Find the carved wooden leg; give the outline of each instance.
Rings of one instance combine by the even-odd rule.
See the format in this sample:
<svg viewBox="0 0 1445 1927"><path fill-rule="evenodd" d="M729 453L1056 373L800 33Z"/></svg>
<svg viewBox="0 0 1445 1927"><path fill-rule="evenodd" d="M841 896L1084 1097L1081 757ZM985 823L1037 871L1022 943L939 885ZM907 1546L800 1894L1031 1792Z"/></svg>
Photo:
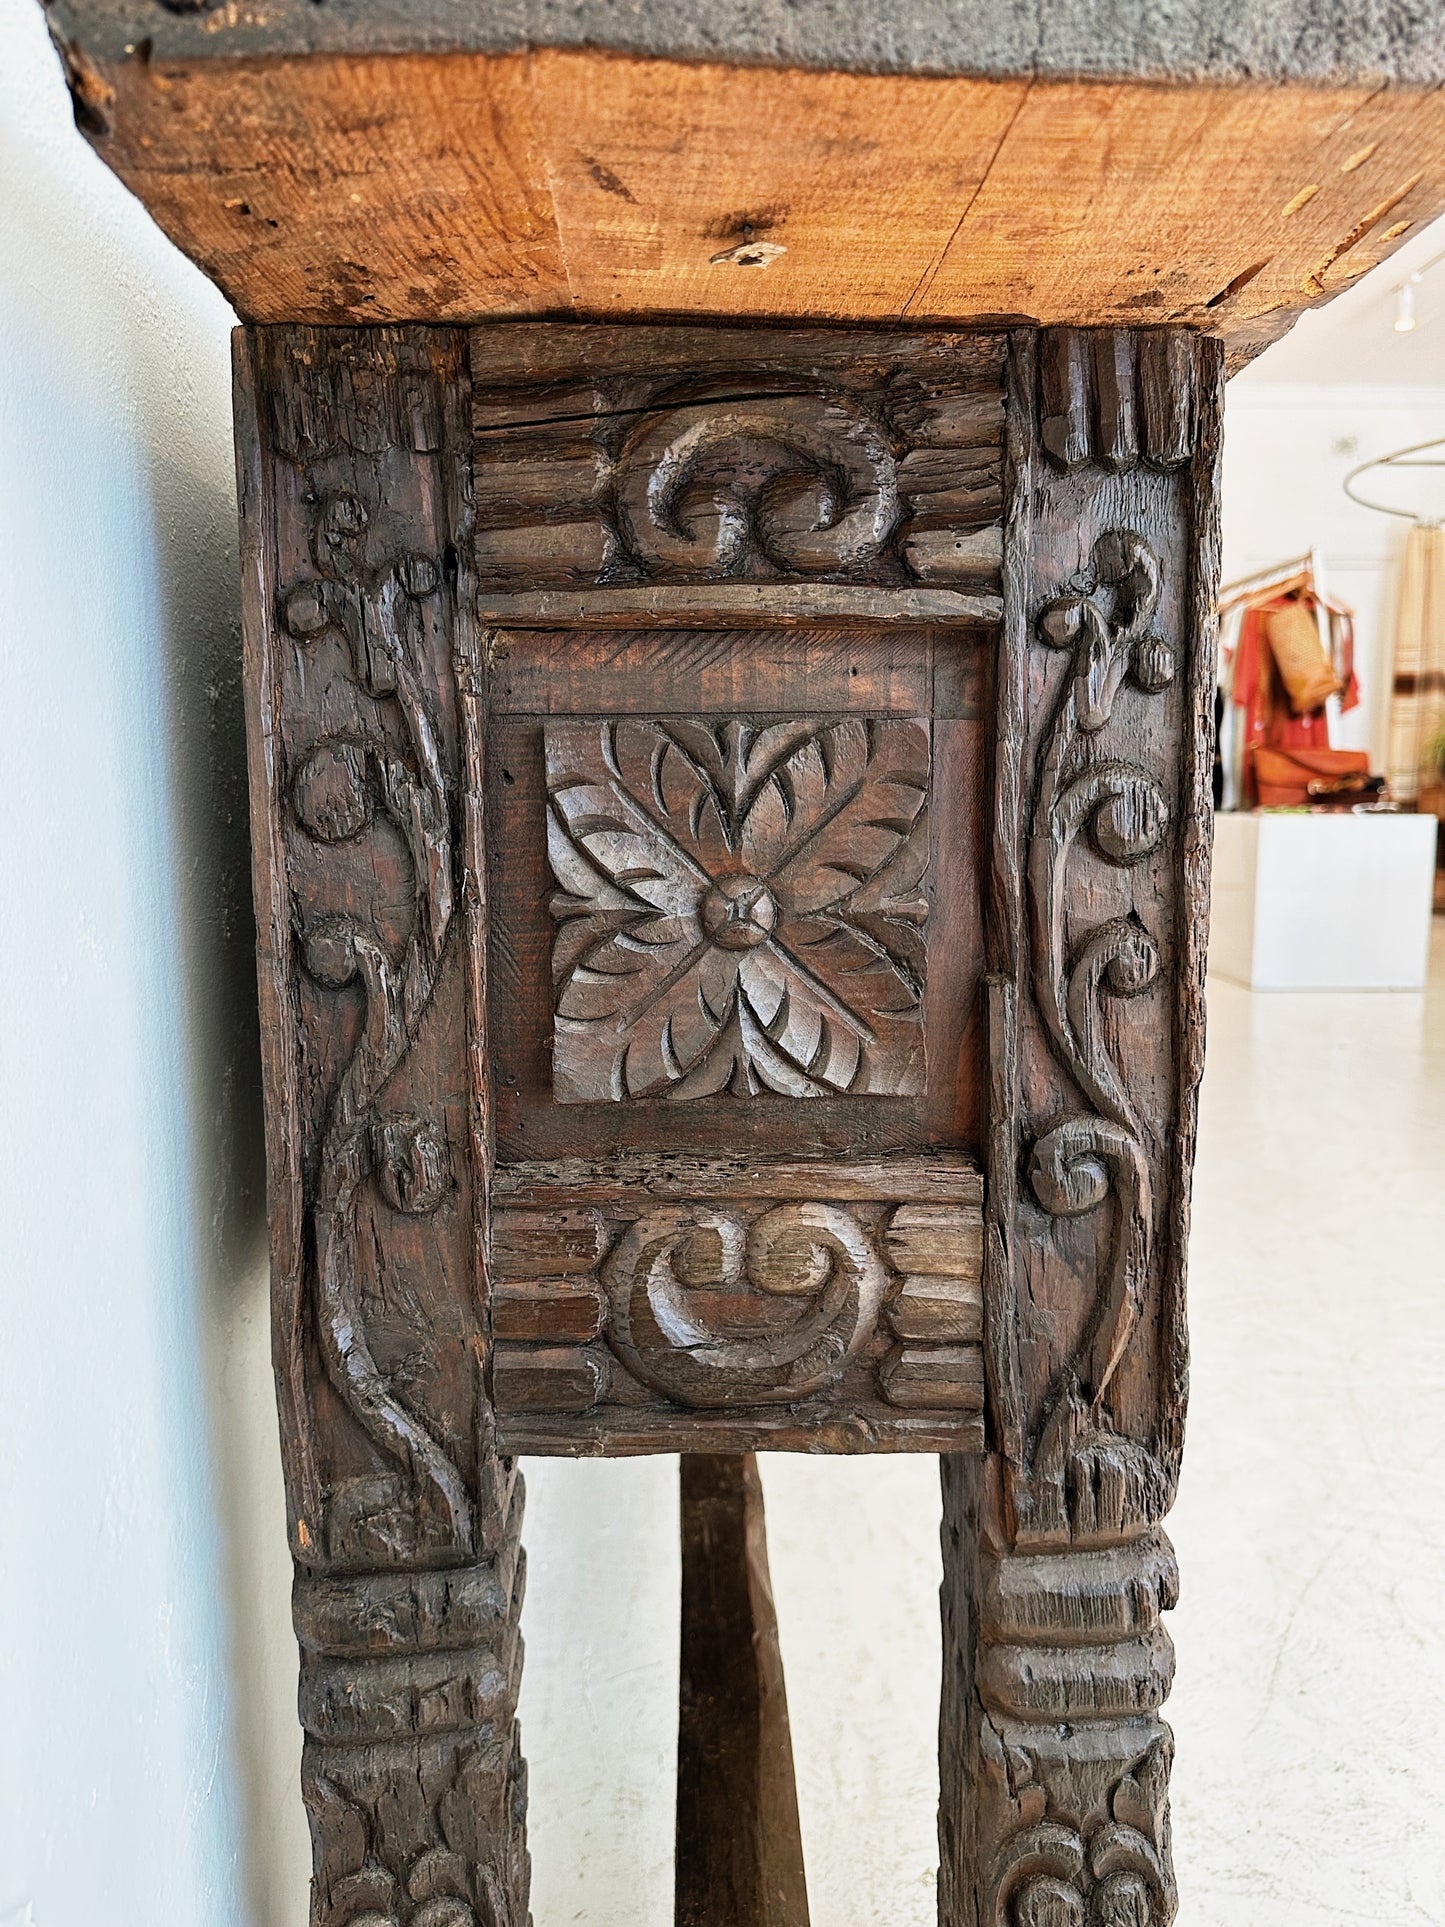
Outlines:
<svg viewBox="0 0 1445 1927"><path fill-rule="evenodd" d="M1063 330L1015 341L1010 378L1005 603L996 739L984 1333L993 1449L985 1460L945 1459L945 1688L942 1725L941 1918L944 1927L1166 1927L1176 1912L1166 1809L1171 1736L1157 1715L1172 1677L1172 1648L1159 1620L1177 1592L1173 1554L1160 1529L1177 1477L1186 1386L1183 1268L1203 1016L1220 382L1217 346L1185 335Z"/></svg>
<svg viewBox="0 0 1445 1927"><path fill-rule="evenodd" d="M999 1463L952 1458L944 1460L945 1621L949 1634L943 1708L941 1921L955 1927L1168 1927L1177 1903L1170 1858L1167 1785L1173 1738L1157 1713L1172 1680L1173 1651L1159 1616L1175 1602L1178 1575L1167 1539L1158 1530L1123 1539L1097 1520L1104 1542L1059 1551L1011 1552L998 1520Z"/></svg>
<svg viewBox="0 0 1445 1927"><path fill-rule="evenodd" d="M682 1565L682 1623L676 1841L676 1927L808 1927L809 1911L784 1674L768 1564L763 1493L754 1455L684 1454L681 1459Z"/></svg>
<svg viewBox="0 0 1445 1927"><path fill-rule="evenodd" d="M522 1652L519 1625L524 1563L520 1545L522 1482L513 1475L501 1538L494 1553L468 1566L441 1570L296 1577L292 1608L302 1655L300 1707L305 1733L301 1781L313 1839L313 1921L335 1927L366 1917L377 1927L526 1927L529 1871L525 1846L526 1777L514 1720Z"/></svg>
<svg viewBox="0 0 1445 1927"><path fill-rule="evenodd" d="M460 769L476 749L480 673L469 584L470 424L465 335L454 330L250 330L237 337L237 402L253 822L267 1100L274 1342L302 1658L303 1785L314 1838L313 1922L322 1927L526 1927L525 1776L516 1740L522 1485L496 1447L486 1373L490 1340L485 1255L490 1160L479 808L464 795Z"/></svg>

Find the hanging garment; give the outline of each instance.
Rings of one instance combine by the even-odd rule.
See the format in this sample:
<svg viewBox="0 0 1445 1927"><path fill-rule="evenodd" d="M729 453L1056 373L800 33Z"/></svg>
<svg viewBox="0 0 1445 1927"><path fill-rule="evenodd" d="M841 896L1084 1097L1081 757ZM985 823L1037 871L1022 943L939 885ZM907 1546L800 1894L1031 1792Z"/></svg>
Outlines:
<svg viewBox="0 0 1445 1927"><path fill-rule="evenodd" d="M1234 700L1234 682L1238 659L1239 636L1244 612L1242 605L1227 610L1221 617L1218 654L1218 757L1221 778L1218 808L1236 810L1244 807L1244 720Z"/></svg>
<svg viewBox="0 0 1445 1927"><path fill-rule="evenodd" d="M1257 748L1323 750L1330 748L1329 718L1324 700L1303 713L1297 713L1269 640L1268 617L1290 610L1313 612L1323 606L1328 616L1333 683L1339 694L1342 712L1359 703L1359 690L1354 671L1352 618L1343 605L1324 603L1312 590L1302 589L1288 596L1272 595L1245 608L1231 674L1233 703L1243 713L1239 741L1242 764L1241 801L1248 808L1260 802L1253 766L1253 753ZM1301 676L1300 688L1308 687Z"/></svg>
<svg viewBox="0 0 1445 1927"><path fill-rule="evenodd" d="M1387 773L1391 794L1402 803L1417 800L1421 790L1445 781L1445 596L1445 528L1421 523L1410 528L1405 547L1395 628L1393 676Z"/></svg>
<svg viewBox="0 0 1445 1927"><path fill-rule="evenodd" d="M1322 640L1316 609L1299 598L1291 598L1281 607L1271 607L1262 613L1265 638L1293 713L1297 716L1309 715L1323 709L1329 697L1343 693L1341 681Z"/></svg>

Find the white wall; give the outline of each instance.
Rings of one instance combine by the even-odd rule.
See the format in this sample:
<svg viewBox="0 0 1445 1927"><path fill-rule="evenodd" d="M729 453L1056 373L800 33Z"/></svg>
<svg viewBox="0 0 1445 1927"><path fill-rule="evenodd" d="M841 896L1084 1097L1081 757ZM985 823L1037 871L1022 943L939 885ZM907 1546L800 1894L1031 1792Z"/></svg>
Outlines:
<svg viewBox="0 0 1445 1927"><path fill-rule="evenodd" d="M227 306L171 248L71 129L68 101L34 0L0 0L0 639L5 711L0 782L0 1354L0 1923L40 1927L284 1926L305 1886L295 1773L294 1646L289 1637L279 1463L267 1376L256 1040L238 671Z"/></svg>

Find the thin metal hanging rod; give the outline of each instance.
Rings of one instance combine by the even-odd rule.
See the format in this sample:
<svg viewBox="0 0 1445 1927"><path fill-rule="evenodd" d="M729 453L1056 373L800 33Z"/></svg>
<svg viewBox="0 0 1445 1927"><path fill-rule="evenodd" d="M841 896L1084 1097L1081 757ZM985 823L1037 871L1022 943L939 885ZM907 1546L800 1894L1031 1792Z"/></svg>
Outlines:
<svg viewBox="0 0 1445 1927"><path fill-rule="evenodd" d="M1349 499L1369 509L1430 526L1438 525L1441 515L1422 515L1413 510L1374 500L1360 492L1355 485L1358 479L1374 470L1397 468L1404 469L1445 468L1445 455L1432 460L1412 460L1407 458L1425 455L1431 451L1445 449L1445 437L1438 437L1416 444L1410 445L1357 465L1344 477L1343 488Z"/></svg>

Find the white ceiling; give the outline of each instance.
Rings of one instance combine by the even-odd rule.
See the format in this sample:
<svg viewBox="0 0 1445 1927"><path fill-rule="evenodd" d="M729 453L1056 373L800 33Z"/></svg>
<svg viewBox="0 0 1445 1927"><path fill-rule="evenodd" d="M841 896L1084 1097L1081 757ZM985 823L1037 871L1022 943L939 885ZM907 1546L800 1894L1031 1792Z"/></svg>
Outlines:
<svg viewBox="0 0 1445 1927"><path fill-rule="evenodd" d="M1289 334L1261 355L1235 379L1239 386L1287 384L1382 384L1445 388L1445 258L1428 271L1415 289L1416 329L1402 334L1394 329L1399 284L1445 251L1444 218L1422 229L1385 261L1325 307L1304 314Z"/></svg>

